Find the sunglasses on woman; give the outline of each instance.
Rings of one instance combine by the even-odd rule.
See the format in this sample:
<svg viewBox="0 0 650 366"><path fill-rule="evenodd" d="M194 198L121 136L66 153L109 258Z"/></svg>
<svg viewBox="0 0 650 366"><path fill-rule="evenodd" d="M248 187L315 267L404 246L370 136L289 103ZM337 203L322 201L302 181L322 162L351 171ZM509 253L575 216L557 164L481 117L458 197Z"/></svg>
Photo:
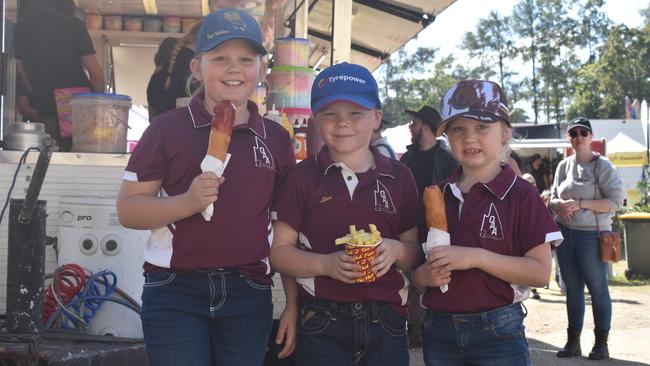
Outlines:
<svg viewBox="0 0 650 366"><path fill-rule="evenodd" d="M576 130L571 130L570 129L569 134L571 138L576 138L580 133L580 136L585 137L586 137L589 135L589 131L588 131L584 129L578 131Z"/></svg>

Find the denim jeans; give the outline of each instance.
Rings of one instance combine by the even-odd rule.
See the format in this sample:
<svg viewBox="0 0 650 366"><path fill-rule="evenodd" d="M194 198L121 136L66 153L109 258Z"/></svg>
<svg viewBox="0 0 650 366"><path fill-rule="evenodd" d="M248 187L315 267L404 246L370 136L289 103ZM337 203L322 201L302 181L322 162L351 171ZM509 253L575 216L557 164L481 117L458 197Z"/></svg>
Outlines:
<svg viewBox="0 0 650 366"><path fill-rule="evenodd" d="M505 307L481 313L471 314L451 314L434 312L430 310L426 310L423 328L423 350L425 365L430 366L482 365L509 366L530 365L530 360L523 322L525 315L520 302Z"/></svg>
<svg viewBox="0 0 650 366"><path fill-rule="evenodd" d="M262 365L266 346L272 324L272 306L270 286L257 283L248 279L235 270L197 270L188 272L161 271L147 272L142 297L143 306L141 315L149 362L151 366L171 366L186 365L199 366L220 365L227 366L232 365L255 366Z"/></svg>
<svg viewBox="0 0 650 366"><path fill-rule="evenodd" d="M301 301L298 322L296 360L298 366L346 366L350 365L383 366L409 366L409 361L406 319L396 313L386 303L333 303L317 301Z"/></svg>
<svg viewBox="0 0 650 366"><path fill-rule="evenodd" d="M596 329L606 330L610 329L612 313L612 305L607 280L608 264L601 262L598 235L597 231L587 231L575 230L559 225L565 240L557 249L557 256L561 274L566 286L566 303L569 327L578 330L582 330L585 310L585 302L584 289L586 284L591 298L594 321Z"/></svg>

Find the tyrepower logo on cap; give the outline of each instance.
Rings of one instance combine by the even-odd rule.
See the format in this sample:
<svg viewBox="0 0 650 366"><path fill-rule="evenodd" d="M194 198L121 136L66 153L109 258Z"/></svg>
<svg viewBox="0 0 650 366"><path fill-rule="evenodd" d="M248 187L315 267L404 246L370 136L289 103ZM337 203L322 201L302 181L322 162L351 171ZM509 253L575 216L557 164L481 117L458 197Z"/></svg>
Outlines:
<svg viewBox="0 0 650 366"><path fill-rule="evenodd" d="M324 78L318 82L318 88L322 88L329 83L334 83L338 81L349 81L358 83L364 85L368 82L367 81L361 78L353 76L347 75L337 75L339 76L328 77Z"/></svg>

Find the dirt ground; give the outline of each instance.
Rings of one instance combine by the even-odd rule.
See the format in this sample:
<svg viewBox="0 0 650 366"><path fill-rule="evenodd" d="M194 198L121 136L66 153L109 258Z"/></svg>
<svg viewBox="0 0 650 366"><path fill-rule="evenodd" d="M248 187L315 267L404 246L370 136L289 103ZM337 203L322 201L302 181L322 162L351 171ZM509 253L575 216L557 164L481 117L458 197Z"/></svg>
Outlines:
<svg viewBox="0 0 650 366"><path fill-rule="evenodd" d="M584 326L581 341L583 356L567 359L556 358L555 353L565 344L567 320L566 316L565 299L556 283L552 281L549 289L539 289L540 300L528 299L524 303L529 312L525 321L526 333L529 343L529 349L533 365L611 365L615 366L650 365L650 282L628 282L622 275L626 266L625 262L619 262L614 268L615 278L610 283L610 292L613 304L612 328L609 338L609 347L611 359L606 361L590 361L586 358L594 342L592 315L589 296L585 296L587 303ZM423 366L421 349L413 349L411 353L411 366Z"/></svg>

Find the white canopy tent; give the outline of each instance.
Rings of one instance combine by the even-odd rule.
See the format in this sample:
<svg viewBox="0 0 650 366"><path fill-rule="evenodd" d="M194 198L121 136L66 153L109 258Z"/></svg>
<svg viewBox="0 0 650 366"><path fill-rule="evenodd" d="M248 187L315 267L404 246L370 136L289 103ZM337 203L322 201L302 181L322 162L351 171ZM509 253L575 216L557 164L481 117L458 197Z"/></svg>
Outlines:
<svg viewBox="0 0 650 366"><path fill-rule="evenodd" d="M609 160L617 167L635 167L642 166L647 163L647 148L622 132L620 132L611 140L607 144L606 154Z"/></svg>

